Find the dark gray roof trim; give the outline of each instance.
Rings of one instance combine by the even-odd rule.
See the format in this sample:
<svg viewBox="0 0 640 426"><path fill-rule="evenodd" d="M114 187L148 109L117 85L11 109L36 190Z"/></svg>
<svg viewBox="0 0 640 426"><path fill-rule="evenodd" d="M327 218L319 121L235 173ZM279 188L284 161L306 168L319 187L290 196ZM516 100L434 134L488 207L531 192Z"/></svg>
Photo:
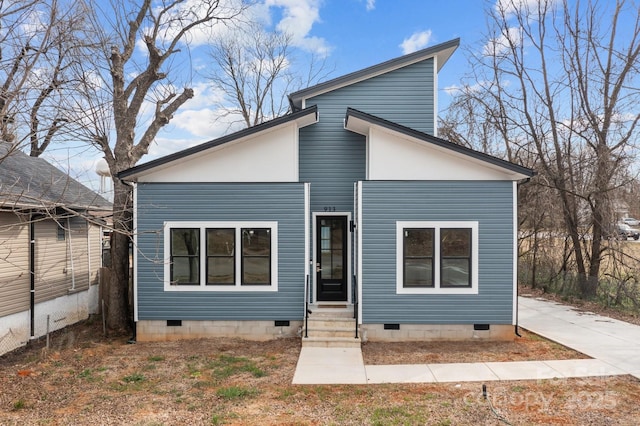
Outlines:
<svg viewBox="0 0 640 426"><path fill-rule="evenodd" d="M354 117L391 130L446 149L501 167L526 176L531 177L537 173L533 170L528 168L470 148L450 142L446 140L401 125L363 112L352 108L348 108L345 120L345 128L350 117Z"/></svg>
<svg viewBox="0 0 640 426"><path fill-rule="evenodd" d="M252 127L244 129L239 131L186 149L145 163L120 172L116 177L123 179L129 176L142 172L147 171L159 166L187 157L230 142L259 133L274 127L290 122L307 115L314 114L318 118L317 106L314 106L292 113L274 119Z"/></svg>
<svg viewBox="0 0 640 426"><path fill-rule="evenodd" d="M8 143L0 143L0 210L9 210L13 211L24 210L51 210L59 207L76 211L109 211L112 207L111 203L98 194L43 159L30 156Z"/></svg>
<svg viewBox="0 0 640 426"><path fill-rule="evenodd" d="M289 95L290 104L295 108L300 108L302 100L310 97L318 93L322 93L360 81L373 76L417 62L435 55L439 52L449 49L455 50L460 45L460 39L457 38L452 40L392 59L345 75L293 93ZM443 63L439 63L439 67L443 66L444 60Z"/></svg>

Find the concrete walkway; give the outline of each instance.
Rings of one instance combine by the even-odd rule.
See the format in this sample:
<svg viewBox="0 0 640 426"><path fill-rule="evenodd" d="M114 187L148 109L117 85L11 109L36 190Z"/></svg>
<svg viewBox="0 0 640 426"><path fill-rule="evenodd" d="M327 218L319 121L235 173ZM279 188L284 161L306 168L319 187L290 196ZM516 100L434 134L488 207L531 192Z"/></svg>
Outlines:
<svg viewBox="0 0 640 426"><path fill-rule="evenodd" d="M446 364L384 365L364 365L361 348L322 348L306 347L302 348L293 380L293 384L365 384L388 383L435 383L475 381L520 380L536 380L558 378L604 376L630 374L640 378L640 327L594 314L579 312L567 306L547 301L519 297L519 325L524 328L590 356L595 359L504 362L493 362Z"/></svg>

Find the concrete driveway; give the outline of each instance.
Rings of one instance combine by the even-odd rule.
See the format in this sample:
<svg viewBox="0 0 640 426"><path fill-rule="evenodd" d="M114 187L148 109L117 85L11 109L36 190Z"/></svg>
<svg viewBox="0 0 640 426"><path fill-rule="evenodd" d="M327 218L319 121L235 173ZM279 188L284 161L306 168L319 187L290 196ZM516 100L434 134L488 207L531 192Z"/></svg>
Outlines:
<svg viewBox="0 0 640 426"><path fill-rule="evenodd" d="M576 350L636 377L640 379L640 326L635 325L614 319L587 312L580 311L570 306L564 305L550 301L526 297L519 297L519 325L524 328L549 339Z"/></svg>

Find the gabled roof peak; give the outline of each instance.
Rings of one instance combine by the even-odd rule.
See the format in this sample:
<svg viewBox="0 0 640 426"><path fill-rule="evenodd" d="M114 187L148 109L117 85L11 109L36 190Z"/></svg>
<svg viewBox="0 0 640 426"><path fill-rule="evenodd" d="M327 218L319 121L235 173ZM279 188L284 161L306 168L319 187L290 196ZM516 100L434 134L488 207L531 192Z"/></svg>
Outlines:
<svg viewBox="0 0 640 426"><path fill-rule="evenodd" d="M302 127L318 122L318 115L317 106L313 106L302 110L287 114L262 123L209 141L150 161L120 172L117 176L120 179L128 181L134 181L140 176L152 171L157 168L180 162L216 147L247 138L254 137L259 134L297 121Z"/></svg>
<svg viewBox="0 0 640 426"><path fill-rule="evenodd" d="M520 176L521 179L530 178L536 174L534 170L502 159L437 137L387 120L352 108L347 108L345 119L345 129L361 134L368 134L368 128L372 125L381 127L388 130L450 151L459 154L496 166Z"/></svg>
<svg viewBox="0 0 640 426"><path fill-rule="evenodd" d="M438 57L437 65L439 71L459 45L461 39L457 38L452 40L392 59L345 75L290 94L289 100L293 110L297 110L303 108L303 100L374 77L433 57Z"/></svg>

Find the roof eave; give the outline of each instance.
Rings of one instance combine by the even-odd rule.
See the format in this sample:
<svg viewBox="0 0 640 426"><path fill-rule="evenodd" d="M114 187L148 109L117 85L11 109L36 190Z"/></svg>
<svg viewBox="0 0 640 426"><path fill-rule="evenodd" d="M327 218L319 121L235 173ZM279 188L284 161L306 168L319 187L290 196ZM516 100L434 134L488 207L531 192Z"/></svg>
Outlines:
<svg viewBox="0 0 640 426"><path fill-rule="evenodd" d="M239 131L195 146L148 162L120 172L116 175L121 180L134 182L139 177L157 168L186 158L216 147L245 138L252 137L258 134L295 121L302 127L312 124L318 121L318 115L317 106L314 106L282 116L255 126L244 129Z"/></svg>
<svg viewBox="0 0 640 426"><path fill-rule="evenodd" d="M382 127L389 130L450 150L499 167L508 171L514 176L515 180L530 178L537 174L534 170L470 148L450 142L440 138L395 123L363 112L352 108L348 108L345 119L345 129L367 136L368 132L368 127L365 123Z"/></svg>

